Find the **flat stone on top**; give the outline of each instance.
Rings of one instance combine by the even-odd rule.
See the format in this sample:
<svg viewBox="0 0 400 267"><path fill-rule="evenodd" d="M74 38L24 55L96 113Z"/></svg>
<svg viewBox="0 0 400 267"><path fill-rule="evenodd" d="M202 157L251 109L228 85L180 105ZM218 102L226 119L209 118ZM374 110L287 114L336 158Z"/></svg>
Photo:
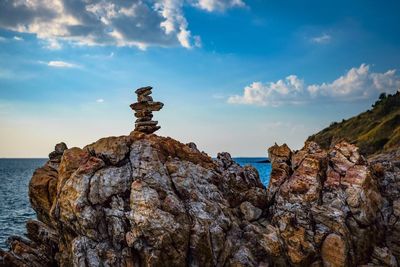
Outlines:
<svg viewBox="0 0 400 267"><path fill-rule="evenodd" d="M152 87L150 86L146 86L148 87L142 87L136 90L135 93L138 95L150 95L151 93Z"/></svg>

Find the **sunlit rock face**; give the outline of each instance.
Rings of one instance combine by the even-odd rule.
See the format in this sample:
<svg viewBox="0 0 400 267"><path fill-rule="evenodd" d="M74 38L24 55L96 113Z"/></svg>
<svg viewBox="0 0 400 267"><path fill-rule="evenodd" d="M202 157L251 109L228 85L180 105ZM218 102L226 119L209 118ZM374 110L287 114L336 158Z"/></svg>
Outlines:
<svg viewBox="0 0 400 267"><path fill-rule="evenodd" d="M288 265L297 266L355 266L369 263L373 265L384 266L397 266L397 260L400 256L398 249L398 241L391 241L397 238L387 235L387 228L394 232L398 229L390 224L390 219L383 219L393 214L396 209L396 202L385 196L393 186L399 190L399 184L394 185L389 180L399 176L398 168L396 174L381 166L381 177L377 176L375 171L359 153L356 146L343 142L336 145L327 151L323 150L314 142L307 142L301 150L294 153L289 150L286 145L273 147L269 149L273 169L269 186L270 200L268 220L276 230L281 243L283 253ZM399 195L392 192L393 198L399 199ZM397 217L391 219L392 224Z"/></svg>
<svg viewBox="0 0 400 267"><path fill-rule="evenodd" d="M256 170L251 167L241 167L233 161L228 153L222 153L214 160L204 153L199 151L194 144L186 145L172 139L135 132L128 136L104 138L83 148L65 149L59 160L50 162L35 172L30 185L30 198L40 220L28 223L32 229L29 233L30 240L12 239L10 252L1 254L7 265L50 266L57 264L63 266L200 266L244 265L256 266L268 263L268 253L260 244L266 229L261 222L266 220L261 216L267 205L265 189L261 183Z"/></svg>
<svg viewBox="0 0 400 267"><path fill-rule="evenodd" d="M214 160L191 143L186 145L172 139L136 131L127 136L104 138L81 149L59 145L48 162L34 173L30 185L30 199L39 219L27 222L28 238L10 237L10 252L0 251L0 266L255 266L353 266L365 264L396 266L399 255L398 221L400 215L398 185L398 166L385 160L377 160L370 164L358 153L357 147L343 142L327 151L320 149L315 143L309 142L300 151L294 152L288 147L275 145L269 149L272 166L271 180L268 188L263 187L256 170L251 167L241 167L233 161L228 153L220 153Z"/></svg>

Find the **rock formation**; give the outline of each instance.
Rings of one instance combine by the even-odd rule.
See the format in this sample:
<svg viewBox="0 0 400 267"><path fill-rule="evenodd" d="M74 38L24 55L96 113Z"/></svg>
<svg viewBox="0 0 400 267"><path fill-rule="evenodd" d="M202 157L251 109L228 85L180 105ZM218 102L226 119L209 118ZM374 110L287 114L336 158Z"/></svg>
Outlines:
<svg viewBox="0 0 400 267"><path fill-rule="evenodd" d="M270 147L269 152L272 164L271 180L267 189L261 184L257 171L251 166L242 167L233 161L228 153L220 153L215 160L198 150L194 143L183 144L173 139L150 134L157 126L151 128L140 124L129 136L103 138L83 148L67 148L66 144L58 144L45 165L35 171L29 186L29 198L38 218L27 222L27 238L9 237L10 251L0 251L0 266L238 266L356 266L360 265L379 266L398 266L400 255L400 166L398 154L377 156L369 161L360 155L356 146L343 142L325 151L313 142L307 142L301 151L294 152L286 145ZM141 113L161 108L162 104L150 104L159 108L148 108L150 88L138 89L138 102L132 106Z"/></svg>
<svg viewBox="0 0 400 267"><path fill-rule="evenodd" d="M0 266L142 266L353 266L367 264L371 266L397 266L400 255L400 177L399 162L389 162L387 158L376 158L369 164L358 152L357 147L344 142L327 151L323 150L315 143L309 141L301 151L293 152L286 145L270 147L269 152L272 163L271 181L267 189L262 186L256 170L251 167L241 167L233 161L228 153L220 153L215 160L199 151L193 143L185 145L175 140L134 131L128 136L104 138L81 149L58 145L62 158L54 157L34 173L29 190L31 203L39 218L27 222L28 239L17 237L9 238L10 252L0 251Z"/></svg>
<svg viewBox="0 0 400 267"><path fill-rule="evenodd" d="M315 142L307 142L302 150L294 153L285 145L281 146L275 145L269 149L269 154L272 160L272 171L270 183L268 190L270 222L277 232L288 264L295 266L357 266L365 264L372 266L397 266L400 258L399 242L400 218L395 212L397 203L400 199L400 169L386 157L380 162L378 158L369 164L364 157L360 155L356 146L342 142L327 151L323 150Z"/></svg>
<svg viewBox="0 0 400 267"><path fill-rule="evenodd" d="M149 87L143 87L136 90L135 92L137 95L137 102L130 105L130 106L135 112L135 117L137 117L135 124L135 131L149 134L153 133L162 127L157 126L158 122L151 119L153 118L152 111L159 111L163 107L163 103L159 102L153 102L151 95L152 87L148 86Z"/></svg>
<svg viewBox="0 0 400 267"><path fill-rule="evenodd" d="M251 167L241 167L233 161L227 153L222 153L214 160L197 150L195 144L185 145L170 138L148 135L135 131L129 136L104 138L81 149L76 147L65 150L60 162L49 161L34 173L29 189L32 206L38 214L38 219L27 223L29 240L15 237L10 238L10 252L0 252L5 266L52 266L56 263L61 266L221 266L259 265L268 261L268 254L262 246L257 245L265 232L262 215L267 203L264 188L255 169Z"/></svg>

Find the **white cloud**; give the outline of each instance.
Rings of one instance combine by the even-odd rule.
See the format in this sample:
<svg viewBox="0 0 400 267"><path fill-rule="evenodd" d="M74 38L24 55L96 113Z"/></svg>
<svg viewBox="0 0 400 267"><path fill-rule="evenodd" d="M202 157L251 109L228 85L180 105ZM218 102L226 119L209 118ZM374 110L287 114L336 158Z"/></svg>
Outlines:
<svg viewBox="0 0 400 267"><path fill-rule="evenodd" d="M24 39L22 37L18 36L14 36L11 38L7 38L0 36L0 42L6 42L14 40L17 41L24 41Z"/></svg>
<svg viewBox="0 0 400 267"><path fill-rule="evenodd" d="M192 46L191 33L188 29L188 23L182 12L183 0L160 0L155 4L155 8L159 13L165 20L160 23L161 28L163 28L166 35L170 35L175 33L178 40L181 45L186 48L191 48Z"/></svg>
<svg viewBox="0 0 400 267"><path fill-rule="evenodd" d="M264 106L267 105L274 106L278 106L282 104L282 100L285 100L287 102L297 103L303 98L304 92L304 82L295 75L291 75L283 79L276 82L271 82L264 84L260 82L254 82L244 88L243 96L235 95L228 98L228 103L235 104L252 104Z"/></svg>
<svg viewBox="0 0 400 267"><path fill-rule="evenodd" d="M13 39L17 41L23 41L24 39L23 38L18 36L14 36Z"/></svg>
<svg viewBox="0 0 400 267"><path fill-rule="evenodd" d="M81 45L102 45L135 46L143 50L150 46L159 46L166 47L179 45L188 48L200 45L199 38L191 33L188 22L183 11L183 5L189 5L209 11L224 10L228 8L245 6L241 0L134 0L123 1L113 0L108 1L102 0L87 1L83 0L70 1L66 0L31 0L29 1L6 1L0 2L0 28L23 33L30 33L47 42L46 49L61 49L61 42L70 42Z"/></svg>
<svg viewBox="0 0 400 267"><path fill-rule="evenodd" d="M104 99L100 98L101 99L97 99L96 102L99 103L103 103L104 101Z"/></svg>
<svg viewBox="0 0 400 267"><path fill-rule="evenodd" d="M50 38L45 41L46 43L44 47L50 50L58 50L62 48L61 44L60 43L57 39L51 38Z"/></svg>
<svg viewBox="0 0 400 267"><path fill-rule="evenodd" d="M267 83L255 82L245 87L242 95L234 95L228 98L228 103L235 104L247 104L265 106L279 106L283 104L296 104L308 102L318 99L329 99L339 101L347 101L376 98L381 92L394 93L400 89L400 77L396 75L395 70L389 70L383 73L375 73L370 71L369 65L363 64L360 67L351 69L344 75L329 83L315 84L306 85L303 80L299 79L296 75L291 75L282 80Z"/></svg>
<svg viewBox="0 0 400 267"><path fill-rule="evenodd" d="M63 61L49 61L47 64L48 66L58 68L79 68L80 66L76 64Z"/></svg>
<svg viewBox="0 0 400 267"><path fill-rule="evenodd" d="M326 44L330 42L332 38L332 36L324 33L323 35L322 33L322 35L311 38L311 40L313 43L322 44Z"/></svg>
<svg viewBox="0 0 400 267"><path fill-rule="evenodd" d="M244 7L245 5L244 1L238 0L198 0L195 5L200 8L207 11L211 12L216 11L223 11L229 8L238 7Z"/></svg>

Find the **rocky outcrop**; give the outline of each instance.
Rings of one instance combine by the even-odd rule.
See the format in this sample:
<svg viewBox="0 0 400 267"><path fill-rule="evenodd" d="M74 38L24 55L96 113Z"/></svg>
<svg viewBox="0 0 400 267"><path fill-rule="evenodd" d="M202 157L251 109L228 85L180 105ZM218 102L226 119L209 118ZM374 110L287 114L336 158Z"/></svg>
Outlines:
<svg viewBox="0 0 400 267"><path fill-rule="evenodd" d="M257 266L268 262L268 253L260 244L264 238L265 228L262 213L267 204L265 190L255 169L251 167L241 167L232 160L229 154L223 152L214 160L198 150L194 144L185 145L172 139L135 132L128 136L105 138L83 148L72 148L64 150L60 161L49 160L44 166L36 171L30 183L30 196L33 208L37 211L38 221L28 222L28 236L30 240L11 239L11 250L0 254L6 266L52 266L56 263L62 266L237 266Z"/></svg>
<svg viewBox="0 0 400 267"><path fill-rule="evenodd" d="M387 248L374 250L373 254L374 262L383 264L395 262L394 257L400 265L400 151L396 151L392 151L388 153L377 155L370 159L370 163L372 167L372 171L378 179L378 187L384 199L383 205L381 212L380 223L384 226L383 237Z"/></svg>
<svg viewBox="0 0 400 267"><path fill-rule="evenodd" d="M172 139L135 131L126 136L104 138L83 148L62 148L62 157L56 156L35 172L30 184L30 199L39 219L27 222L28 239L10 237L10 251L0 251L0 266L161 266L354 266L366 264L378 266L397 266L400 254L399 239L399 164L385 159L376 159L369 163L358 152L357 146L342 142L326 152L313 142L308 142L301 151L293 152L286 145L270 147L269 152L272 163L271 181L267 189L262 185L255 169L248 166L242 167L235 163L228 153L220 153L215 160L199 150L193 142L186 145Z"/></svg>
<svg viewBox="0 0 400 267"><path fill-rule="evenodd" d="M285 253L290 265L299 266L307 266L312 264L328 266L353 266L367 263L371 260L370 256L375 246L382 246L384 238L382 234L384 227L381 222L381 212L384 204L384 200L379 190L377 178L370 169L366 161L358 152L358 148L345 142L338 144L328 151L322 150L316 143L308 142L301 150L293 154L289 161L286 156L283 162L281 150L288 151L285 146L281 147L275 146L269 150L274 170L278 160L279 168L286 172L272 172L270 185L276 185L273 189L275 196L271 201L269 212L272 224L277 230L285 248ZM288 156L287 152L283 155Z"/></svg>

